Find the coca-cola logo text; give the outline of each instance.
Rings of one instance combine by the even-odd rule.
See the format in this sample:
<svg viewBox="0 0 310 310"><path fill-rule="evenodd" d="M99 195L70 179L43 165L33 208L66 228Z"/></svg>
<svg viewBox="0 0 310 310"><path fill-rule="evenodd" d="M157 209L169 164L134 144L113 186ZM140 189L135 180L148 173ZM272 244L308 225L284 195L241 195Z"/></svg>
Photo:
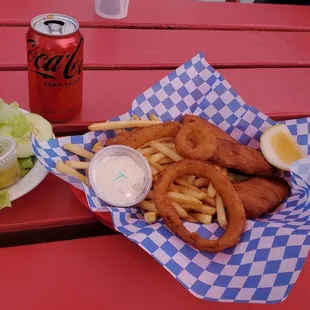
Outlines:
<svg viewBox="0 0 310 310"><path fill-rule="evenodd" d="M37 54L36 48L36 42L29 38L26 43L32 45L28 52L28 63L33 63L35 70L29 68L29 70L34 72L46 79L48 78L57 79L50 72L54 73L62 69L63 74L63 78L67 79L67 80L72 78L76 75L81 73L83 64L81 59L77 58L78 53L82 46L83 41L82 37L72 54L56 55L50 56L45 53Z"/></svg>

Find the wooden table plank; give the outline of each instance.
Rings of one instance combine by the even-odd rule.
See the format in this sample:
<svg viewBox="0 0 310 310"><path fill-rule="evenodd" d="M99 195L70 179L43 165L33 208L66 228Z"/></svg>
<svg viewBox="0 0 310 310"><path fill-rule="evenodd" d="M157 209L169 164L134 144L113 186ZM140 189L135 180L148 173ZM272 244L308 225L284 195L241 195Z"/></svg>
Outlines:
<svg viewBox="0 0 310 310"><path fill-rule="evenodd" d="M310 115L309 104L310 90L309 85L310 68L279 69L269 68L267 69L223 69L219 70L248 104L254 106L275 119L283 119ZM91 123L105 120L121 114L128 111L134 98L170 72L166 70L130 70L126 71L85 71L83 110L79 116L63 124L54 124L55 132L66 132L83 131ZM17 100L23 108L29 109L28 100L27 73L23 71L0 71L0 93L2 98L8 102Z"/></svg>
<svg viewBox="0 0 310 310"><path fill-rule="evenodd" d="M12 208L6 208L0 211L0 233L19 232L29 230L39 229L43 230L55 227L63 227L73 225L80 225L98 222L92 212L85 208L74 195L71 190L69 185L65 183L55 176L51 174L49 174L44 181L33 190L26 195L17 200L12 203Z"/></svg>
<svg viewBox="0 0 310 310"><path fill-rule="evenodd" d="M128 17L122 20L109 20L98 17L94 11L94 1L56 0L51 1L33 0L28 0L26 6L22 0L8 1L1 6L0 15L0 25L28 25L30 20L36 15L44 13L59 12L70 15L78 19L82 26L117 27L146 27L151 28L155 27L170 28L201 29L254 29L273 30L277 29L299 31L310 30L310 18L309 20L310 7L278 5L272 5L228 3L205 3L196 1L184 0L130 0L129 12Z"/></svg>
<svg viewBox="0 0 310 310"><path fill-rule="evenodd" d="M310 66L310 32L302 32L298 33L290 32L224 31L196 30L155 30L86 28L82 30L85 40L85 51L84 64L86 69L119 68L175 68L200 52L204 52L207 60L215 67L297 67ZM0 27L0 42L7 42L0 48L0 70L10 70L25 69L27 60L25 36L27 27ZM11 37L15 40L6 40Z"/></svg>
<svg viewBox="0 0 310 310"><path fill-rule="evenodd" d="M141 310L147 308L148 310L167 309L189 310L187 309L203 310L207 309L218 310L273 310L308 309L309 297L310 257L306 262L304 267L288 298L282 303L271 305L251 304L219 303L204 301L195 297L187 291L147 253L121 235L101 237L0 249L1 262L0 267L1 280L0 285L0 291L5 292L0 299L0 308L7 310L19 309L28 310L62 310L73 309L77 310L94 309L130 309Z"/></svg>

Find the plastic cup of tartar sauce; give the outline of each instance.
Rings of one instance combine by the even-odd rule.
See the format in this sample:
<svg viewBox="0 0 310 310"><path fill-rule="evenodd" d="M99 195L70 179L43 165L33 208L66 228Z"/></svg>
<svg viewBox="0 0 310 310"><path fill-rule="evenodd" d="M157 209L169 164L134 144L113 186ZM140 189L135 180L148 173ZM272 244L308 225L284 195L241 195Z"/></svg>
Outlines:
<svg viewBox="0 0 310 310"><path fill-rule="evenodd" d="M98 197L110 205L118 207L127 207L134 206L145 198L150 190L152 185L152 172L148 162L139 152L129 147L121 145L115 145L106 147L99 151L91 160L88 173L88 177L92 188Z"/></svg>

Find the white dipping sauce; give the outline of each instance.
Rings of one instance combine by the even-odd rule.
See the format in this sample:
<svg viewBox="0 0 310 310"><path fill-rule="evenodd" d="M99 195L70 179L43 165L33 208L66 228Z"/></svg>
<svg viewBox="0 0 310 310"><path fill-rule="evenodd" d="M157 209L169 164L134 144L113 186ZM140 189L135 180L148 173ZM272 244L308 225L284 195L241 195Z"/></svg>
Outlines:
<svg viewBox="0 0 310 310"><path fill-rule="evenodd" d="M101 190L103 195L107 197L112 201L120 201L122 202L134 200L139 196L142 190L144 181L144 174L142 169L130 158L122 156L108 156L98 163L94 175Z"/></svg>
<svg viewBox="0 0 310 310"><path fill-rule="evenodd" d="M121 207L128 206L132 206L144 199L151 187L152 183L152 173L148 163L143 156L133 149L123 146L110 146L98 152L91 161L89 171L89 177L91 185L99 198L112 205Z"/></svg>

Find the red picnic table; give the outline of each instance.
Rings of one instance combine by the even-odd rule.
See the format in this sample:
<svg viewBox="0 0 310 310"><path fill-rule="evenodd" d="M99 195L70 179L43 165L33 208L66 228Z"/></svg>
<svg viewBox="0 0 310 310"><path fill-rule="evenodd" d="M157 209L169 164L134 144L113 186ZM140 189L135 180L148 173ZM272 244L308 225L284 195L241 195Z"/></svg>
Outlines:
<svg viewBox="0 0 310 310"><path fill-rule="evenodd" d="M95 15L93 1L56 0L49 2L29 0L26 6L12 2L5 3L0 10L0 39L3 43L0 52L0 96L6 101L18 101L23 108L28 109L25 34L31 18L38 14L56 12L71 15L79 20L85 40L84 73L84 105L81 115L64 124L53 124L56 135L68 135L84 132L90 123L105 120L128 111L134 98L178 66L200 52L204 52L206 58L230 83L246 102L276 120L309 116L308 100L310 93L308 82L310 74L310 7L221 3L203 3L187 0L130 0L129 16L123 20L105 20ZM178 283L168 276L160 266L122 236L106 237L5 249L0 250L9 262L16 255L23 258L33 251L39 255L43 267L49 272L55 267L47 263L50 254L59 251L59 275L66 271L70 262L82 284L67 296L64 287L77 284L77 279L69 272L63 285L58 307L50 300L57 277L52 279L49 287L41 287L42 302L49 298L48 304L37 308L64 309L72 300L72 293L76 298L76 309L84 303L79 301L83 294L102 294L102 286L106 292L114 291L124 275L117 271L118 263L113 258L123 255L121 251L122 243L126 244L127 255L136 259L137 265L124 261L131 285L136 288L149 286L148 293L157 288L156 297L169 290L171 294L162 295L164 300L185 308L184 305L202 307L211 304L197 300L184 291ZM0 245L12 245L112 233L97 221L97 218L74 196L69 185L50 174L36 189L13 203L13 207L0 212ZM302 276L297 283L298 295L292 295L283 303L287 308L297 303L300 309L307 298L306 277ZM26 291L20 291L20 304L34 310L35 301L29 299L25 305ZM113 305L111 293L106 300L100 297L92 306L98 308L104 305ZM103 271L96 279L96 290L92 291L92 284L87 282L101 267ZM141 304L150 307L149 294L138 294ZM0 310L2 302L9 310L10 301L7 295L0 299ZM67 247L78 249L81 245L81 253L71 254ZM130 296L129 301L134 291L123 289L122 293ZM140 259L145 261L144 270L138 267ZM225 309L223 304L212 304L214 308ZM40 283L40 271L32 281ZM157 276L153 280L148 279L148 271ZM305 267L301 275L309 273L309 264ZM88 256L97 261L97 265L87 261ZM73 258L84 253L80 262ZM126 298L116 300L120 304L126 302ZM25 265L38 263L29 259ZM81 275L82 264L88 265ZM115 275L114 287L109 284ZM246 309L257 309L261 306L251 306ZM105 265L105 254L110 257ZM166 289L159 286L165 282ZM8 280L10 275L3 273ZM22 277L29 277L25 272ZM110 273L104 274L108 268Z"/></svg>
<svg viewBox="0 0 310 310"><path fill-rule="evenodd" d="M283 303L272 305L219 303L204 301L195 297L188 292L166 271L152 258L135 244L120 235L47 243L0 249L1 262L0 269L1 278L0 287L2 294L0 301L0 309L7 310L25 309L30 310L62 310L73 309L77 310L94 309L127 309L142 310L173 309L186 310L190 309L201 310L209 309L216 310L269 310L308 309L309 295L310 260L308 259L302 272L290 295Z"/></svg>

